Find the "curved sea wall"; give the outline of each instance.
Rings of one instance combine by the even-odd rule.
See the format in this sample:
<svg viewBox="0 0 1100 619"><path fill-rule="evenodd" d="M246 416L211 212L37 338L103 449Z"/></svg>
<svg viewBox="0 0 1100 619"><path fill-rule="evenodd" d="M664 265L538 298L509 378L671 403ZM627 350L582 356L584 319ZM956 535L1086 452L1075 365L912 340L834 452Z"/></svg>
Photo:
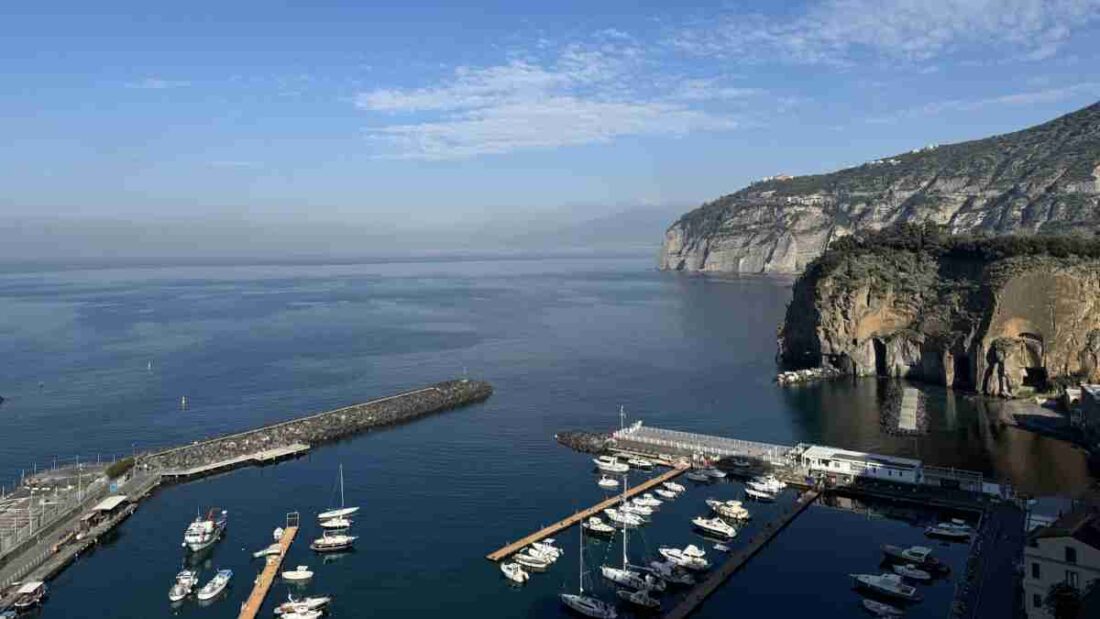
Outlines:
<svg viewBox="0 0 1100 619"><path fill-rule="evenodd" d="M224 436L144 456L142 462L155 468L172 469L186 469L299 443L313 445L338 440L358 433L411 421L421 417L483 401L493 393L492 385L484 381L454 380L435 384L425 388L288 421L240 433Z"/></svg>

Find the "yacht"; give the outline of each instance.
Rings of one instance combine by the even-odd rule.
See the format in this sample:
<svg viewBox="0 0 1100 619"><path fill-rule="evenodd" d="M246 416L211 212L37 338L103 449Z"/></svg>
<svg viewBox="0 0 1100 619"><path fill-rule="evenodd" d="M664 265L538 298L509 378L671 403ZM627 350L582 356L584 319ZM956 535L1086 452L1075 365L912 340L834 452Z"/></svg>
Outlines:
<svg viewBox="0 0 1100 619"><path fill-rule="evenodd" d="M631 513L613 508L607 508L604 511L612 525L620 527L639 527L643 525L644 521L641 517Z"/></svg>
<svg viewBox="0 0 1100 619"><path fill-rule="evenodd" d="M946 564L932 556L933 549L922 546L912 546L907 548L891 545L883 545L882 550L888 559L914 564L922 569L935 573L947 573L951 570Z"/></svg>
<svg viewBox="0 0 1100 619"><path fill-rule="evenodd" d="M602 488L609 489L617 489L619 486L619 481L611 477L604 475L599 480L596 484Z"/></svg>
<svg viewBox="0 0 1100 619"><path fill-rule="evenodd" d="M608 456L604 455L593 459L593 461L599 470L610 473L625 473L629 471L629 466L625 463L621 462L614 456Z"/></svg>
<svg viewBox="0 0 1100 619"><path fill-rule="evenodd" d="M892 566L892 570L897 574L909 579L919 581L926 582L932 580L932 575L927 571L923 570L912 564L897 564Z"/></svg>
<svg viewBox="0 0 1100 619"><path fill-rule="evenodd" d="M307 565L298 565L295 569L282 572L281 577L287 581L299 582L308 580L313 577L313 573Z"/></svg>
<svg viewBox="0 0 1100 619"><path fill-rule="evenodd" d="M903 582L901 576L894 574L851 574L850 576L855 580L856 586L883 595L906 601L920 601L916 588Z"/></svg>
<svg viewBox="0 0 1100 619"><path fill-rule="evenodd" d="M542 557L530 554L529 552L524 552L512 556L513 561L518 564L531 570L538 571L544 571L551 566L552 561Z"/></svg>
<svg viewBox="0 0 1100 619"><path fill-rule="evenodd" d="M724 472L712 466L701 469L701 472L708 477L715 479L723 479L728 475Z"/></svg>
<svg viewBox="0 0 1100 619"><path fill-rule="evenodd" d="M661 605L659 600L650 596L647 589L641 589L632 591L620 589L616 592L618 596L625 601L640 608L647 610L654 610L659 609Z"/></svg>
<svg viewBox="0 0 1100 619"><path fill-rule="evenodd" d="M308 597L297 599L288 594L288 600L281 604L274 609L274 614L278 615L295 614L300 614L314 612L319 612L331 602L331 598L326 596L320 596Z"/></svg>
<svg viewBox="0 0 1100 619"><path fill-rule="evenodd" d="M690 545L683 549L671 547L659 547L658 551L665 559L679 567L695 571L702 571L710 568L710 563L705 558L705 552L693 545Z"/></svg>
<svg viewBox="0 0 1100 619"><path fill-rule="evenodd" d="M958 519L954 519L949 522L941 522L925 529L925 534L931 537L937 537L952 540L968 540L973 533L973 528L964 521Z"/></svg>
<svg viewBox="0 0 1100 619"><path fill-rule="evenodd" d="M344 491L344 481L342 463L339 468L340 507L331 509L318 514L318 518L321 522L330 520L343 519L354 514L359 511L359 507L349 507L345 506Z"/></svg>
<svg viewBox="0 0 1100 619"><path fill-rule="evenodd" d="M227 525L227 511L223 510L219 511L215 508L211 508L205 517L197 516L195 520L187 526L184 536L183 545L192 552L198 552L211 546L221 538Z"/></svg>
<svg viewBox="0 0 1100 619"><path fill-rule="evenodd" d="M547 540L532 543L530 549L552 558L555 560L563 554L563 550L554 545L552 538Z"/></svg>
<svg viewBox="0 0 1100 619"><path fill-rule="evenodd" d="M505 577L515 583L521 584L527 581L530 576L518 563L503 563L500 568Z"/></svg>
<svg viewBox="0 0 1100 619"><path fill-rule="evenodd" d="M276 543L277 544L272 544L265 548L255 552L252 554L253 558L262 558L268 556L273 556L277 555L281 552L281 548L280 544Z"/></svg>
<svg viewBox="0 0 1100 619"><path fill-rule="evenodd" d="M745 495L760 502L774 502L777 496L773 493L756 489L750 486L745 486Z"/></svg>
<svg viewBox="0 0 1100 619"><path fill-rule="evenodd" d="M169 591L168 597L171 602L179 602L185 598L192 592L197 581L197 572L192 570L184 569L178 573L172 586Z"/></svg>
<svg viewBox="0 0 1100 619"><path fill-rule="evenodd" d="M579 582L578 593L560 593L560 599L563 605L569 609L584 616L594 619L617 619L617 612L613 606L597 598L584 594L584 528L580 527L580 544L578 553L580 566L579 573Z"/></svg>
<svg viewBox="0 0 1100 619"><path fill-rule="evenodd" d="M198 591L197 598L201 601L211 600L217 596L225 590L233 574L232 570L228 569L223 569L217 571L214 577Z"/></svg>
<svg viewBox="0 0 1100 619"><path fill-rule="evenodd" d="M722 501L714 499L707 499L705 502L714 512L723 517L735 520L748 520L750 517L748 510L744 508L742 502L734 500Z"/></svg>
<svg viewBox="0 0 1100 619"><path fill-rule="evenodd" d="M625 503L620 506L621 511L641 517L646 518L653 515L653 509L633 502Z"/></svg>
<svg viewBox="0 0 1100 619"><path fill-rule="evenodd" d="M904 611L896 607L878 601L864 598L862 602L863 607L874 615L881 617L900 617L904 615Z"/></svg>
<svg viewBox="0 0 1100 619"><path fill-rule="evenodd" d="M680 484L670 481L661 483L663 487L677 494L682 493L686 491L686 487Z"/></svg>
<svg viewBox="0 0 1100 619"><path fill-rule="evenodd" d="M621 568L605 565L600 568L601 574L607 579L617 584L636 589L643 589L647 588L647 584L642 574L636 571L626 568Z"/></svg>
<svg viewBox="0 0 1100 619"><path fill-rule="evenodd" d="M41 604L47 594L47 587L44 581L31 581L23 584L16 590L16 597L13 606L16 611L23 611L32 608Z"/></svg>
<svg viewBox="0 0 1100 619"><path fill-rule="evenodd" d="M656 494L666 500L671 500L677 498L678 494L671 490L664 488L659 488L655 490Z"/></svg>
<svg viewBox="0 0 1100 619"><path fill-rule="evenodd" d="M665 581L673 584L689 586L695 584L695 579L691 574L682 570L674 563L670 561L661 562L659 561L651 561L649 565L650 571Z"/></svg>
<svg viewBox="0 0 1100 619"><path fill-rule="evenodd" d="M628 459L627 463L628 465L638 469L647 471L652 469L654 465L653 461L640 457L633 457Z"/></svg>
<svg viewBox="0 0 1100 619"><path fill-rule="evenodd" d="M349 529L352 525L352 521L345 517L334 518L320 521L321 528L327 531L344 531Z"/></svg>
<svg viewBox="0 0 1100 619"><path fill-rule="evenodd" d="M647 492L643 496L635 498L633 501L634 504L652 508L656 508L662 505L663 501L654 497L652 493Z"/></svg>
<svg viewBox="0 0 1100 619"><path fill-rule="evenodd" d="M719 518L706 518L701 516L693 519L692 522L696 527L706 532L728 538L732 538L736 536L737 532L736 528Z"/></svg>
<svg viewBox="0 0 1100 619"><path fill-rule="evenodd" d="M594 534L603 535L613 534L616 530L615 528L607 524L601 519L595 516L592 516L582 523L582 527Z"/></svg>
<svg viewBox="0 0 1100 619"><path fill-rule="evenodd" d="M331 533L327 531L321 537L316 539L310 544L310 548L316 552L336 552L351 549L358 536L354 536L341 533Z"/></svg>
<svg viewBox="0 0 1100 619"><path fill-rule="evenodd" d="M684 474L685 478L695 482L704 483L708 482L712 479L709 476L702 472L697 470L691 470Z"/></svg>
<svg viewBox="0 0 1100 619"><path fill-rule="evenodd" d="M538 548L533 545L525 549L526 554L539 560L544 561L550 564L554 563L559 557L558 553L545 550L541 548Z"/></svg>

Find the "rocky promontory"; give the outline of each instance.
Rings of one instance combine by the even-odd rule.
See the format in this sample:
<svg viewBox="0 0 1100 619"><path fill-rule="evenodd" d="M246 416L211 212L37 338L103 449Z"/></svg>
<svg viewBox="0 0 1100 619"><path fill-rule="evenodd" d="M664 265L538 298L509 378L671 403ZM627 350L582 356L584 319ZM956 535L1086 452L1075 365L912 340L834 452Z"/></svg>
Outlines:
<svg viewBox="0 0 1100 619"><path fill-rule="evenodd" d="M831 244L850 234L880 229L900 223L933 222L956 234L1053 234L1100 229L1100 102L1043 124L1017 132L961 143L921 148L832 173L791 177L783 175L764 179L685 214L667 229L657 264L661 269L705 272L798 273Z"/></svg>
<svg viewBox="0 0 1100 619"><path fill-rule="evenodd" d="M1092 237L975 237L951 235L936 226L907 225L841 239L811 264L796 282L779 339L779 359L786 369L829 365L846 374L903 377L1000 396L1012 396L1062 383L1100 380L1100 240Z"/></svg>

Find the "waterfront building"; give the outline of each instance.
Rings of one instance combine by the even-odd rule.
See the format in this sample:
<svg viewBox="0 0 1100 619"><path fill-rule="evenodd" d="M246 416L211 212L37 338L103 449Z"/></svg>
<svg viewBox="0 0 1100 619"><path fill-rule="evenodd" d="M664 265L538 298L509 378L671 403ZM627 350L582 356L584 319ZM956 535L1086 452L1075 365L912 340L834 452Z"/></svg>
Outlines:
<svg viewBox="0 0 1100 619"><path fill-rule="evenodd" d="M1024 574L1023 585L1025 600L1026 616L1030 619L1049 619L1053 617L1044 601L1054 585L1064 583L1077 590L1082 596L1086 595L1093 584L1100 581L1100 508L1092 505L1078 508L1063 515L1048 526L1038 528L1029 535L1027 544L1024 549Z"/></svg>
<svg viewBox="0 0 1100 619"><path fill-rule="evenodd" d="M814 445L803 450L801 454L801 465L810 473L850 481L856 478L868 478L889 481L916 484L922 481L921 460L874 454Z"/></svg>

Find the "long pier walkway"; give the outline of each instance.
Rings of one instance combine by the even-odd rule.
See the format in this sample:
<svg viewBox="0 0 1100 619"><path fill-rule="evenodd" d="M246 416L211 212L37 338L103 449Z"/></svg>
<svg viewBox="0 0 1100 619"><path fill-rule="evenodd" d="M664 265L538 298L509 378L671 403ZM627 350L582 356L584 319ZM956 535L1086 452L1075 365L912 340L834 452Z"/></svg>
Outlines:
<svg viewBox="0 0 1100 619"><path fill-rule="evenodd" d="M675 478L687 470L687 468L677 466L666 472L650 479L626 491L588 508L575 513L519 540L511 543L487 555L488 560L498 562L531 544L575 525L592 516L600 513L605 509L616 505L625 498L630 498L647 491L662 483Z"/></svg>
<svg viewBox="0 0 1100 619"><path fill-rule="evenodd" d="M752 538L747 546L734 551L725 563L705 580L693 589L674 607L663 617L667 619L683 619L691 613L708 597L792 521L821 495L818 490L808 490L800 496L791 510L783 515L779 520L769 523L764 531L758 533Z"/></svg>
<svg viewBox="0 0 1100 619"><path fill-rule="evenodd" d="M282 537L279 542L280 550L278 554L268 557L264 568L257 578L253 589L248 599L242 605L238 619L254 619L258 614L274 580L278 573L298 530L299 521L298 512L287 514L287 520Z"/></svg>

